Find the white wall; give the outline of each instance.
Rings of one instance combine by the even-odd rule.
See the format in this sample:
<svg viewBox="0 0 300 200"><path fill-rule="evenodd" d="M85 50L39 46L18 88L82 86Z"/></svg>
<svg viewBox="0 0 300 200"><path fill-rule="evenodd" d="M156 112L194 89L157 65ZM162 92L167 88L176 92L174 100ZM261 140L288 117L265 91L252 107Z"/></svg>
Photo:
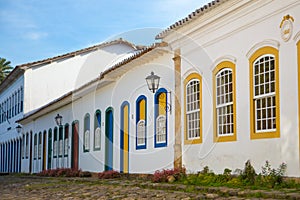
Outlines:
<svg viewBox="0 0 300 200"><path fill-rule="evenodd" d="M72 90L79 87L88 82L98 77L100 73L109 67L113 62L115 60L133 51L133 48L124 44L116 44L114 45L108 46L92 52L78 55L70 58L54 61L49 64L33 67L26 70L25 75L25 104L24 113L27 113L44 105Z"/></svg>
<svg viewBox="0 0 300 200"><path fill-rule="evenodd" d="M25 132L33 131L35 133L52 128L52 133L55 126L54 118L58 112L63 118L63 124L68 123L70 126L69 139L71 135L71 125L74 120L79 120L79 169L97 172L104 170L105 154L105 110L111 106L114 110L114 136L113 169L120 171L120 106L124 101L128 101L130 105L129 140L129 173L152 173L159 169L173 168L173 157L174 152L173 148L174 140L173 128L174 114L168 113L168 143L167 147L158 148L154 148L154 126L153 122L154 108L154 94L148 90L145 79L152 70L161 77L161 87L165 87L169 91L173 91L173 87L167 87L173 85L174 80L173 75L171 54L156 59L150 63L139 66L127 72L120 77L113 83L100 89L91 92L74 101L70 104L39 118L35 121L24 125ZM135 122L136 118L136 99L141 95L147 96L147 115L148 119L147 136L147 148L143 150L136 150L135 142L136 132ZM94 116L97 109L101 110L101 128L102 132L101 139L101 151L93 151L94 137ZM84 117L86 113L90 113L90 125L91 129L90 134L90 152L83 152ZM40 161L33 161L34 168L34 172L42 170L38 166ZM56 158L51 165L55 168L62 165L56 165ZM69 167L71 162L69 158Z"/></svg>
<svg viewBox="0 0 300 200"><path fill-rule="evenodd" d="M207 25L197 30L193 29L194 25L204 23L199 20L192 23L183 28L185 32L180 34L188 34L180 40L173 41L169 41L174 48L180 47L183 59L182 66L182 74L183 78L193 71L198 71L203 79L202 119L203 143L198 145L183 145L183 162L189 171L194 172L202 170L204 166L208 166L214 171L221 174L225 168L229 168L234 169L238 168L242 169L246 160L250 159L258 173L268 159L275 169L283 162L287 163L287 174L290 176L299 176L299 132L298 128L297 69L296 42L292 39L286 43L281 39L279 26L283 17L288 14L294 17L294 32L292 38L300 31L300 12L299 14L300 6L299 1L290 0L285 2L277 0L275 1L253 1ZM280 134L280 138L250 140L250 133L249 82L249 63L247 55L251 48L260 43L261 48L266 40L273 40L280 44L279 49L280 111L280 123L281 127ZM236 65L236 73L237 141L233 142L225 142L213 143L213 137L212 72L214 68L222 58L231 58ZM218 9L220 12L235 6L233 1L229 2ZM208 16L214 16L213 12ZM169 36L170 40L174 38ZM218 13L215 15L222 15Z"/></svg>

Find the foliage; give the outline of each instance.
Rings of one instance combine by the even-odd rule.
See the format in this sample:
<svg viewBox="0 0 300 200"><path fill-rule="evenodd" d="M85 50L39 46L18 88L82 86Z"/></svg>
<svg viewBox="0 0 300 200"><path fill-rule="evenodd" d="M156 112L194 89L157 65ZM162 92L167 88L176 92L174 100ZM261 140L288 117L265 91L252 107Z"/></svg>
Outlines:
<svg viewBox="0 0 300 200"><path fill-rule="evenodd" d="M247 160L245 164L244 170L243 171L241 175L240 174L240 178L246 183L244 184L248 184L253 185L255 182L256 173L255 170L251 164L250 160Z"/></svg>
<svg viewBox="0 0 300 200"><path fill-rule="evenodd" d="M152 181L155 182L170 182L177 181L186 176L186 170L183 166L183 168L177 168L165 170L159 171L159 170L155 172L152 178Z"/></svg>
<svg viewBox="0 0 300 200"><path fill-rule="evenodd" d="M121 176L119 172L112 170L108 170L110 171L106 171L98 173L98 178L101 179L106 179L119 178Z"/></svg>
<svg viewBox="0 0 300 200"><path fill-rule="evenodd" d="M11 62L6 60L5 58L0 58L0 83L2 82L11 71L13 68L10 66Z"/></svg>
<svg viewBox="0 0 300 200"><path fill-rule="evenodd" d="M287 166L284 162L277 169L273 169L267 160L266 163L262 168L262 172L258 175L256 173L254 168L251 163L249 159L245 164L245 165L243 170L235 170L233 174L231 169L225 168L223 174L214 174L206 165L203 170L196 174L189 174L183 177L180 181L184 184L188 185L211 186L220 186L235 187L250 188L248 187L255 188L284 188L299 187L300 185L297 185L294 180L285 180L283 177L285 173ZM166 176L160 175L161 179Z"/></svg>
<svg viewBox="0 0 300 200"><path fill-rule="evenodd" d="M264 185L267 185L273 188L278 185L280 185L283 181L283 175L285 174L287 166L285 163L280 164L280 165L277 169L273 169L270 164L269 161L266 161L265 165L262 168L262 172L260 177L261 181Z"/></svg>
<svg viewBox="0 0 300 200"><path fill-rule="evenodd" d="M79 170L68 168L58 168L56 169L52 169L44 170L40 172L37 174L38 176L55 177L87 177L86 173L87 174L89 173L85 172L82 172L79 168ZM84 176L81 176L81 174L84 174ZM89 172L90 176L92 175Z"/></svg>

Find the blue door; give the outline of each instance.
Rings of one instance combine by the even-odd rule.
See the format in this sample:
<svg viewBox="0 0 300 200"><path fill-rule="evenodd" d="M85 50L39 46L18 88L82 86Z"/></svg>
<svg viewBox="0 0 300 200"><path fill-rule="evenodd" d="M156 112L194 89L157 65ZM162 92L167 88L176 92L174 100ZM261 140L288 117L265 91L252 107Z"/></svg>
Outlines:
<svg viewBox="0 0 300 200"><path fill-rule="evenodd" d="M113 110L111 107L106 110L105 122L106 120L105 129L105 171L108 171L113 169Z"/></svg>

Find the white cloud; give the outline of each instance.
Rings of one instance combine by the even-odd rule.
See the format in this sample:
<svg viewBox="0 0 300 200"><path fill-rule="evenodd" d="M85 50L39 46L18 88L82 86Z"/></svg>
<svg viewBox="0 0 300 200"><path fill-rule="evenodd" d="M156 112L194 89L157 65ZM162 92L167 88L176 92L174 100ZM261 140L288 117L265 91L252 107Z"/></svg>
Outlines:
<svg viewBox="0 0 300 200"><path fill-rule="evenodd" d="M23 36L27 39L34 40L38 40L48 36L48 34L44 32L30 32L28 33Z"/></svg>

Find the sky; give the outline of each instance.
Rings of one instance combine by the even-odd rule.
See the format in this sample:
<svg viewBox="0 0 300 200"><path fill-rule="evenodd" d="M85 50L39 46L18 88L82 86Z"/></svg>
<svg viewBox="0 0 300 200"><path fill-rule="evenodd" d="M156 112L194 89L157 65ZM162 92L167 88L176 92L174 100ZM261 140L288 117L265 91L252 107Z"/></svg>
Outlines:
<svg viewBox="0 0 300 200"><path fill-rule="evenodd" d="M22 64L52 57L81 49L114 39L122 37L130 42L140 45L148 45L154 43L156 35L177 21L187 16L192 12L211 1L211 0L123 0L15 0L0 0L0 57L5 58L10 61L13 67Z"/></svg>

